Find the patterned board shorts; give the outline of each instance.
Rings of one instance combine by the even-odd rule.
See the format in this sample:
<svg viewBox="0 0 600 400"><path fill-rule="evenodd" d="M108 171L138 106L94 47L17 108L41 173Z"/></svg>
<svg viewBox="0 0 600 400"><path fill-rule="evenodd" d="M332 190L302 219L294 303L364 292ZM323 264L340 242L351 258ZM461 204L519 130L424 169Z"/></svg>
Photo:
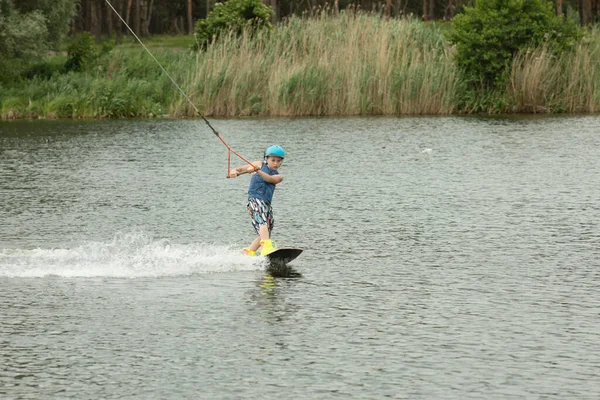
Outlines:
<svg viewBox="0 0 600 400"><path fill-rule="evenodd" d="M274 222L273 211L271 205L264 202L263 200L255 198L249 198L248 201L247 209L252 221L252 224L257 234L259 234L260 225L268 224L269 233L273 230Z"/></svg>

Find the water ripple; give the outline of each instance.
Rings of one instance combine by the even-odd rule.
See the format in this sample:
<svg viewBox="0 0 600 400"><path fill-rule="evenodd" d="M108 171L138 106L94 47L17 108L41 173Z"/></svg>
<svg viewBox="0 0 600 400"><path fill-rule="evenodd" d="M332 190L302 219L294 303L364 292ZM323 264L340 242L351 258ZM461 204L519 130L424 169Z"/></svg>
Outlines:
<svg viewBox="0 0 600 400"><path fill-rule="evenodd" d="M253 238L245 208L247 178L224 179L227 153L199 121L0 122L0 398L104 398L307 399L558 398L597 399L600 395L600 357L595 349L600 338L600 234L597 135L598 117L516 117L252 119L215 121L217 128L236 150L252 159L259 158L268 143L282 143L288 154L282 168L285 179L275 194L276 242L306 248L288 277L272 276L260 260L241 257L238 251Z"/></svg>

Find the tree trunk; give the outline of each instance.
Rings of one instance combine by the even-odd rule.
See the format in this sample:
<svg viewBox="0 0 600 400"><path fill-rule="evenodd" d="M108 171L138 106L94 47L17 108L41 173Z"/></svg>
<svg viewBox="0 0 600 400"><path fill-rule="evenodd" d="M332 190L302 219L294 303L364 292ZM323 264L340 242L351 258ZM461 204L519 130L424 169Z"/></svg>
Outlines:
<svg viewBox="0 0 600 400"><path fill-rule="evenodd" d="M97 0L94 0L89 3L90 7L90 20L91 24L90 27L90 31L95 37L97 43L100 43L101 39L101 6Z"/></svg>
<svg viewBox="0 0 600 400"><path fill-rule="evenodd" d="M579 0L580 21L582 26L584 26L592 23L593 19L592 14L592 0Z"/></svg>
<svg viewBox="0 0 600 400"><path fill-rule="evenodd" d="M281 9L280 0L270 0L272 1L272 5L274 12L274 17L275 23L279 22L281 19Z"/></svg>
<svg viewBox="0 0 600 400"><path fill-rule="evenodd" d="M429 19L434 20L435 20L435 0L430 0L429 3L429 10L428 15Z"/></svg>
<svg viewBox="0 0 600 400"><path fill-rule="evenodd" d="M194 30L193 24L192 13L192 0L187 0L187 16L188 28L188 32L189 34L193 34Z"/></svg>
<svg viewBox="0 0 600 400"><path fill-rule="evenodd" d="M151 0L146 15L144 29L146 35L150 35L150 27L151 19L153 11L154 0Z"/></svg>
<svg viewBox="0 0 600 400"><path fill-rule="evenodd" d="M556 10L557 16L561 16L563 15L562 8L563 4L563 0L556 0Z"/></svg>
<svg viewBox="0 0 600 400"><path fill-rule="evenodd" d="M448 0L447 6L444 13L444 20L447 21L451 21L454 16L456 8L456 0ZM556 1L560 1L562 0L558 0Z"/></svg>
<svg viewBox="0 0 600 400"><path fill-rule="evenodd" d="M114 16L116 19L116 44L120 44L121 40L122 30L124 27L120 19L116 16ZM119 12L121 16L124 14L125 8L127 4L127 0L123 0L121 3L121 0L115 9Z"/></svg>
<svg viewBox="0 0 600 400"><path fill-rule="evenodd" d="M398 11L399 14L403 15L403 16L407 14L408 0L402 6L402 0L399 0L399 4L398 9L400 10L401 8L402 12Z"/></svg>
<svg viewBox="0 0 600 400"><path fill-rule="evenodd" d="M385 14L388 18L391 17L392 1L393 0L386 0Z"/></svg>
<svg viewBox="0 0 600 400"><path fill-rule="evenodd" d="M148 10L148 4L146 0L139 0L140 4L140 32L139 34L143 36L149 36L148 25L148 17L149 19Z"/></svg>
<svg viewBox="0 0 600 400"><path fill-rule="evenodd" d="M126 12L126 16L125 20L127 25L130 25L130 19L131 11L133 3L133 0L128 0Z"/></svg>
<svg viewBox="0 0 600 400"><path fill-rule="evenodd" d="M428 21L428 13L429 9L427 0L423 0L423 15L422 17L424 21ZM432 1L434 0L429 0Z"/></svg>
<svg viewBox="0 0 600 400"><path fill-rule="evenodd" d="M173 21L173 25L176 35L185 34L185 30L184 26L183 17L178 16L176 17L175 17Z"/></svg>
<svg viewBox="0 0 600 400"><path fill-rule="evenodd" d="M78 31L89 31L89 27L91 26L90 15L90 8L87 0L82 0L80 4L80 8L81 18L80 26L78 27Z"/></svg>
<svg viewBox="0 0 600 400"><path fill-rule="evenodd" d="M113 31L113 24L114 12L107 6L105 2L103 2L104 15L105 15L107 33L109 37L112 37Z"/></svg>
<svg viewBox="0 0 600 400"><path fill-rule="evenodd" d="M135 34L139 36L140 36L141 22L141 0L136 0L135 3L136 8L135 9L134 30Z"/></svg>
<svg viewBox="0 0 600 400"><path fill-rule="evenodd" d="M210 12L211 2L211 0L206 0L206 15L207 17Z"/></svg>

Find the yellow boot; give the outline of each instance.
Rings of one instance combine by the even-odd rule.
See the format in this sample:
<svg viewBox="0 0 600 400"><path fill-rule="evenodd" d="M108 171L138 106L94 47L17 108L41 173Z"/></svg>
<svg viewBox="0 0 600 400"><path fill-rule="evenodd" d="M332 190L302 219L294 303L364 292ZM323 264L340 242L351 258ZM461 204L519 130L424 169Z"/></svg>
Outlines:
<svg viewBox="0 0 600 400"><path fill-rule="evenodd" d="M268 239L264 240L260 240L261 247L261 256L265 256L272 252L276 250L276 247L273 245L272 240Z"/></svg>
<svg viewBox="0 0 600 400"><path fill-rule="evenodd" d="M256 251L254 251L249 248L244 248L243 250L243 254L247 256L256 256Z"/></svg>

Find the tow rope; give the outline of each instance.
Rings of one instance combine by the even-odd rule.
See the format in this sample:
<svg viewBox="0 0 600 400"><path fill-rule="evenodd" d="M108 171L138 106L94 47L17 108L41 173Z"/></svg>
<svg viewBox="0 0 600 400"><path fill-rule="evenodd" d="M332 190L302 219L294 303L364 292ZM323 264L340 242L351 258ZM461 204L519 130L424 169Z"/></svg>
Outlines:
<svg viewBox="0 0 600 400"><path fill-rule="evenodd" d="M234 150L227 144L217 131L204 116L187 95L183 90L175 81L162 65L139 38L132 29L108 0L105 1L131 33L135 38L152 58L156 62L163 72L169 79L195 111L204 121L216 136L228 150L228 155L227 178L230 178L231 160L231 152L248 164L254 167L253 164Z"/></svg>

